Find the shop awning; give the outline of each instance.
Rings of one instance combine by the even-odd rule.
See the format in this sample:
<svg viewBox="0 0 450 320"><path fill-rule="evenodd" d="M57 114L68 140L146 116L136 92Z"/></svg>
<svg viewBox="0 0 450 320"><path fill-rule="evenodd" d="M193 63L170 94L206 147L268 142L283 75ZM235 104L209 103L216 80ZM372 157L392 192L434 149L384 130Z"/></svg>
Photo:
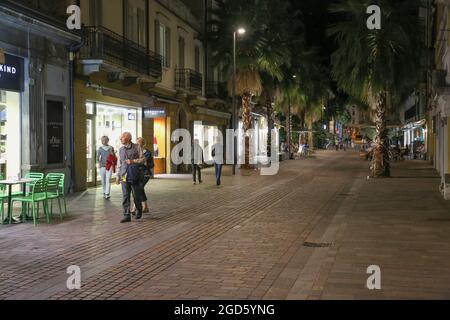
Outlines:
<svg viewBox="0 0 450 320"><path fill-rule="evenodd" d="M413 123L410 123L404 126L403 129L404 130L409 130L419 128L424 126L425 124L426 126L426 120L424 119L421 120Z"/></svg>

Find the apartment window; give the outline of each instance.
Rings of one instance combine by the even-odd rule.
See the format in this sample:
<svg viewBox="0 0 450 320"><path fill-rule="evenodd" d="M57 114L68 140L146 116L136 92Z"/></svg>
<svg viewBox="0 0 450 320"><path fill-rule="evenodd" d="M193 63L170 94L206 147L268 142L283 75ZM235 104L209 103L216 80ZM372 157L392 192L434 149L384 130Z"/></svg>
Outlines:
<svg viewBox="0 0 450 320"><path fill-rule="evenodd" d="M200 73L200 48L197 46L195 46L195 71Z"/></svg>
<svg viewBox="0 0 450 320"><path fill-rule="evenodd" d="M146 37L145 18L145 13L144 9L140 8L138 8L137 11L137 42L143 47L145 47L146 41Z"/></svg>
<svg viewBox="0 0 450 320"><path fill-rule="evenodd" d="M135 37L136 35L136 25L135 20L136 22L135 15L135 9L132 5L128 3L127 10L127 16L126 14L127 19L126 38L132 41L137 42Z"/></svg>
<svg viewBox="0 0 450 320"><path fill-rule="evenodd" d="M155 36L156 46L155 51L163 57L163 66L169 68L170 66L170 62L171 58L170 53L171 48L170 43L171 33L170 28L156 20L155 25L156 23L155 29L156 33Z"/></svg>
<svg viewBox="0 0 450 320"><path fill-rule="evenodd" d="M145 13L144 9L135 7L128 2L127 11L127 16L126 14L127 19L126 38L138 44L142 47L146 47L146 42L145 37L146 39L145 26Z"/></svg>
<svg viewBox="0 0 450 320"><path fill-rule="evenodd" d="M185 42L184 38L180 36L179 39L179 66L178 66L180 69L184 69L185 67Z"/></svg>

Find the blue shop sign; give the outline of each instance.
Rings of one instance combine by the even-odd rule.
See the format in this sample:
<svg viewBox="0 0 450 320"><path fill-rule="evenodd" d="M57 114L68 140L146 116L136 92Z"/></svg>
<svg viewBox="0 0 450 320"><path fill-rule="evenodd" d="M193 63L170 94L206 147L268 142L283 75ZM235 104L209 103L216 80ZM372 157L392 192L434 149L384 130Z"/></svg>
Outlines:
<svg viewBox="0 0 450 320"><path fill-rule="evenodd" d="M165 108L151 107L149 108L144 108L144 119L165 118L163 117L166 117L166 112Z"/></svg>
<svg viewBox="0 0 450 320"><path fill-rule="evenodd" d="M19 57L13 56L5 53L5 63L0 65L0 88L1 90L21 92L24 90L24 59Z"/></svg>

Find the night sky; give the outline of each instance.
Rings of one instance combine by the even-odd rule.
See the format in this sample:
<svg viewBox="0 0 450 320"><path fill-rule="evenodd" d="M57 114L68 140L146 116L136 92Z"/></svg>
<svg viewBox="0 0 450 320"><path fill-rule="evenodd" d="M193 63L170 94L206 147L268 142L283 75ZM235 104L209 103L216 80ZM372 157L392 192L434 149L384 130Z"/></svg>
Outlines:
<svg viewBox="0 0 450 320"><path fill-rule="evenodd" d="M321 55L328 60L335 48L333 41L329 40L326 35L326 29L332 22L332 17L328 11L328 6L335 1L325 0L291 0L294 7L301 10L303 23L305 24L306 34L306 38L308 45L320 48Z"/></svg>

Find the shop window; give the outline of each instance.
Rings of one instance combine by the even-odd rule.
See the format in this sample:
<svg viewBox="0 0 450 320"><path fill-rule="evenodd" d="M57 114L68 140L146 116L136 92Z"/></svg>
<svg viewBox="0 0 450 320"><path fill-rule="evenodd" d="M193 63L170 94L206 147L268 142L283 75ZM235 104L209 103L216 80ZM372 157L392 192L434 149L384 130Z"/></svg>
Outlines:
<svg viewBox="0 0 450 320"><path fill-rule="evenodd" d="M100 179L100 171L96 170L97 162L97 151L101 145L101 138L106 135L109 139L109 144L114 148L117 153L122 146L120 140L121 134L129 131L136 142L138 125L138 113L137 109L99 103L87 102L86 109L88 114L87 119L86 133L87 145L86 153L87 163L87 182L89 186L94 186Z"/></svg>
<svg viewBox="0 0 450 320"><path fill-rule="evenodd" d="M0 91L0 175L6 178L18 177L21 172L21 127L20 96L17 92Z"/></svg>
<svg viewBox="0 0 450 320"><path fill-rule="evenodd" d="M206 147L210 151L212 147L217 139L223 137L217 126L212 126L204 125L199 121L194 123L194 139L198 140L201 147L205 152ZM208 162L214 160L210 152L204 154L204 161Z"/></svg>

